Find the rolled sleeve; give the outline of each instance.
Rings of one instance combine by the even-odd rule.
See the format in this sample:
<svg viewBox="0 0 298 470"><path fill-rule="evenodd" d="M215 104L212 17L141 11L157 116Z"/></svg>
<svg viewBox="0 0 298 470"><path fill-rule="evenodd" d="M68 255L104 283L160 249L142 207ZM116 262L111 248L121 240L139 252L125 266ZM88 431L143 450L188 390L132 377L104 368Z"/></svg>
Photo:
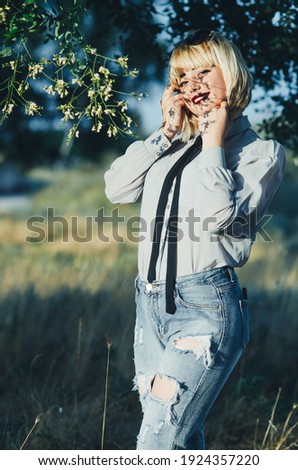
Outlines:
<svg viewBox="0 0 298 470"><path fill-rule="evenodd" d="M149 169L164 153L171 145L171 143L160 129L143 141L137 141L131 144L127 149L124 155L116 159L105 173L104 177L106 185L105 190L106 195L111 202L116 203L124 203L135 202L139 197L143 189L144 180Z"/></svg>

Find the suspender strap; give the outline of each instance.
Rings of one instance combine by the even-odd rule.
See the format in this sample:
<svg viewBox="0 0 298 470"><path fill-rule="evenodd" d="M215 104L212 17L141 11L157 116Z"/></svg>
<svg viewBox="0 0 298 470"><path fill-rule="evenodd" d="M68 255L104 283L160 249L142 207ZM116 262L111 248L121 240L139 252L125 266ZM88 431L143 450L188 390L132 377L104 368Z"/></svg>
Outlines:
<svg viewBox="0 0 298 470"><path fill-rule="evenodd" d="M191 147L185 153L173 166L168 173L164 181L157 206L153 236L152 248L148 272L148 280L151 284L156 278L156 265L160 250L160 245L162 230L165 222L164 218L166 206L168 202L168 196L175 178L176 178L175 188L169 218L167 222L166 235L166 241L168 245L166 283L166 309L167 313L174 314L176 309L174 299L174 292L177 267L177 253L178 231L178 213L180 186L182 174L185 167L189 163L201 152L202 146L202 140L200 135Z"/></svg>

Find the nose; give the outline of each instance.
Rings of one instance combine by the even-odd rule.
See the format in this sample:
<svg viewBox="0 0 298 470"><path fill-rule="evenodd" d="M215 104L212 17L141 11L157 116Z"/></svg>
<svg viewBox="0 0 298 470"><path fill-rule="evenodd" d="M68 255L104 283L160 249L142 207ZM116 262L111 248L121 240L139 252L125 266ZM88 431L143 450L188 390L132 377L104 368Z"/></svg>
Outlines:
<svg viewBox="0 0 298 470"><path fill-rule="evenodd" d="M201 83L196 79L189 79L188 83L187 84L187 88L189 92L193 92L199 90L201 87Z"/></svg>

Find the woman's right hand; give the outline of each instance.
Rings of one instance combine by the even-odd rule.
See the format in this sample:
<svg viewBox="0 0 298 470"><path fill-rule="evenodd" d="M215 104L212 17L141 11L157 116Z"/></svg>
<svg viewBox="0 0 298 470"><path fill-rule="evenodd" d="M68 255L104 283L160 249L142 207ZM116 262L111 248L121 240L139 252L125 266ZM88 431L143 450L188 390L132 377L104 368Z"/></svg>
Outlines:
<svg viewBox="0 0 298 470"><path fill-rule="evenodd" d="M184 115L184 101L181 93L174 94L177 90L172 84L168 84L160 101L161 105L163 118L162 130L166 137L171 141L180 129L181 129Z"/></svg>

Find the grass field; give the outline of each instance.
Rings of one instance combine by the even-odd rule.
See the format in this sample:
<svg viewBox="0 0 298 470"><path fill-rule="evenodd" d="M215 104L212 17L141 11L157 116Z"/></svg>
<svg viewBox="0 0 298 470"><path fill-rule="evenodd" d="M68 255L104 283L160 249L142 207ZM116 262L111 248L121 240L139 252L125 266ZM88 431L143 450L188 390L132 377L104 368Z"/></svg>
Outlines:
<svg viewBox="0 0 298 470"><path fill-rule="evenodd" d="M114 207L106 200L103 189L103 169L86 164L83 168L53 170L35 169L29 176L33 182L41 182L40 189L31 195L29 207L0 215L0 262L1 266L0 325L1 372L0 381L0 449L17 449L23 445L28 449L100 449L104 440L104 449L134 449L141 417L138 396L131 392L133 373L132 345L134 318L134 296L133 281L136 274L136 244L130 241L119 243L115 241L105 242L99 239L96 224L92 226L92 240L84 243L75 241L73 234L84 236L87 217L95 217L102 206L108 214ZM251 342L216 403L206 423L206 438L209 449L289 448L298 440L297 429L291 429L298 421L293 405L298 401L297 351L298 313L298 244L296 236L298 225L298 169L289 162L284 182L270 210L275 215L266 227L273 241L269 243L258 239L254 246L250 262L237 273L242 283L248 287L250 299L251 327ZM45 230L46 239L39 242L25 241L26 237L37 236L26 226L26 220L34 214L45 219L38 225ZM68 242L62 240L62 223L46 224L48 207L66 219L63 234L68 233ZM126 216L138 214L137 205L124 205L119 212ZM113 230L112 224L105 224L105 235L110 237ZM78 216L78 229L73 225L72 216ZM108 396L104 391L108 371ZM125 237L125 223L119 234ZM105 397L108 405L104 411ZM103 435L103 415L105 422Z"/></svg>

